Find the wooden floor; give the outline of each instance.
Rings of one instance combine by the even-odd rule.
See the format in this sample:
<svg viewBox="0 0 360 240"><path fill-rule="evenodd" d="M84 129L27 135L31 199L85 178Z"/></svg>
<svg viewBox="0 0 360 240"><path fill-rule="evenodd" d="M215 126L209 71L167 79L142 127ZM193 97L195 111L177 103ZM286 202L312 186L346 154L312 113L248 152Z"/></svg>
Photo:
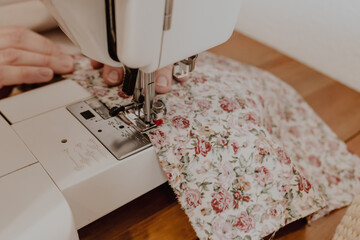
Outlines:
<svg viewBox="0 0 360 240"><path fill-rule="evenodd" d="M274 74L295 88L318 114L348 146L351 151L360 155L360 93L356 92L326 76L274 50L236 32L228 42L211 50L214 53L225 56L260 67ZM139 198L80 230L79 234L81 240L99 239L104 240L117 239L130 240L159 239L189 240L197 238L184 213L180 208L170 188L164 184ZM274 238L283 240L292 239L321 240L331 239L337 225L341 219L346 209L340 209L325 217L316 221L310 226L301 220L277 232Z"/></svg>

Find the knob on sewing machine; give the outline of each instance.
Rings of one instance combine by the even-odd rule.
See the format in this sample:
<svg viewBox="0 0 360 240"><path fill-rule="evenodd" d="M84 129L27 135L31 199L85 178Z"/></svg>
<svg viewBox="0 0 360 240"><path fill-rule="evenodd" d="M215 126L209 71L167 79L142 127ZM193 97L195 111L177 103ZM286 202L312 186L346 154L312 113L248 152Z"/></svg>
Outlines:
<svg viewBox="0 0 360 240"><path fill-rule="evenodd" d="M174 71L174 77L182 77L194 68L195 57L189 57L222 43L230 37L235 25L241 1L237 0L108 0L43 0L59 23L63 30L75 44L79 46L82 52L89 57L105 64L116 66L126 65L127 71L127 76L124 83L123 90L127 95L133 95L134 101L132 105L126 107L136 109L139 117L145 125L153 125L157 112L153 109L154 87L154 72L158 69L175 62ZM120 109L115 109L113 114Z"/></svg>

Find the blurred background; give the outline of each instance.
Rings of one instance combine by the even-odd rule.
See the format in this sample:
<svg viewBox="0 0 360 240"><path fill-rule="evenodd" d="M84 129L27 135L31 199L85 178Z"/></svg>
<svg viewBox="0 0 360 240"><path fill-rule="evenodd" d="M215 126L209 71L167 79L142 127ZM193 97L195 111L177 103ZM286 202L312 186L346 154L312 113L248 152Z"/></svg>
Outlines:
<svg viewBox="0 0 360 240"><path fill-rule="evenodd" d="M266 0L243 0L243 4L237 25L236 30L250 37L276 49L285 54L327 75L360 92L360 1L356 0L339 1L337 0Z"/></svg>

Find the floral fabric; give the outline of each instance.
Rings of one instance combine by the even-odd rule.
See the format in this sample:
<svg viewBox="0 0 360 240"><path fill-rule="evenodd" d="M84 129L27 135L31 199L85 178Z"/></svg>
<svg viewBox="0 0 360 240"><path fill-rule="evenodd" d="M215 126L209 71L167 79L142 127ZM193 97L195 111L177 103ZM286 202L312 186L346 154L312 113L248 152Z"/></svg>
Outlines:
<svg viewBox="0 0 360 240"><path fill-rule="evenodd" d="M80 85L86 89L103 103L110 108L124 104L123 105L127 104L131 102L131 98L124 94L119 86L109 87L103 80L101 76L103 70L94 70L91 65L89 59L86 58L80 55L74 55L75 63L75 70L73 74L65 75L64 74L64 78L69 78L75 81Z"/></svg>
<svg viewBox="0 0 360 240"><path fill-rule="evenodd" d="M162 125L148 134L154 146L161 165L181 205L200 239L258 239L267 235L292 221L308 216L313 219L323 216L333 210L349 204L355 194L359 191L360 169L360 159L349 153L346 147L305 102L295 90L272 75L259 69L207 53L199 55L196 70L189 81L183 84L174 84L172 93L156 96L165 102L168 111ZM105 86L98 71L91 69L89 63L84 59L78 58L78 70L70 77L89 90L109 107L131 100L119 97L118 87L109 88Z"/></svg>

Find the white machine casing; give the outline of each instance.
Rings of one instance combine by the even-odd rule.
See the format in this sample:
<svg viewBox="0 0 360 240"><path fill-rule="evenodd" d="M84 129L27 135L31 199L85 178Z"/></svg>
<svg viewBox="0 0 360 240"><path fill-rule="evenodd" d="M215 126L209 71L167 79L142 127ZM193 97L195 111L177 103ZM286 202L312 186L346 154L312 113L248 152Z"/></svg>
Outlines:
<svg viewBox="0 0 360 240"><path fill-rule="evenodd" d="M71 80L65 80L32 90L0 101L0 128L1 132L0 139L0 196L0 208L2 215L0 222L0 239L24 239L29 240L48 239L77 240L75 231L138 197L165 182L166 178L162 171L158 162L153 148L148 148L121 161L115 158L89 130L80 123L65 107L92 97L88 92L75 82Z"/></svg>
<svg viewBox="0 0 360 240"><path fill-rule="evenodd" d="M110 153L98 139L68 111L67 106L86 100L92 97L86 90L71 80L65 80L5 99L0 101L0 152L0 195L7 195L0 198L0 208L2 215L0 222L0 239L59 239L74 240L78 238L76 230L90 223L167 181L158 163L154 149L150 147L120 161ZM116 55L123 64L132 68L139 68L144 72L149 73L220 44L229 38L235 26L241 0L114 0L116 16ZM109 55L106 21L105 0L43 0L54 15L63 30L81 50L87 56L103 63L114 66L122 65ZM165 13L166 5L172 3L171 17ZM171 18L169 29L164 29L164 18ZM0 0L0 4L12 1Z"/></svg>
<svg viewBox="0 0 360 240"><path fill-rule="evenodd" d="M191 56L225 42L231 35L236 22L240 6L241 0L114 0L116 23L117 55L119 60L125 65L132 68L139 68L144 72L152 72L160 68ZM114 61L108 54L105 1L99 0L44 0L63 30L81 50L86 56L103 63L114 66L118 66L119 62ZM169 18L170 28L164 31L165 11L166 4L172 4L172 10Z"/></svg>

